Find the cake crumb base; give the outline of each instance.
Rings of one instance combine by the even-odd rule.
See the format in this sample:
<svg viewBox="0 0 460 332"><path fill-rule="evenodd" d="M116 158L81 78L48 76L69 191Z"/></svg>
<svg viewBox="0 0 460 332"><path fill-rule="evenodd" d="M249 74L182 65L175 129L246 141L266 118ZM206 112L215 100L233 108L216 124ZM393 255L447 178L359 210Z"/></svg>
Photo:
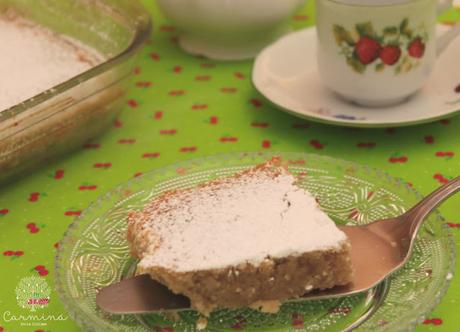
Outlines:
<svg viewBox="0 0 460 332"><path fill-rule="evenodd" d="M281 258L269 258L266 263L256 266L249 264L241 264L237 266L228 268L183 272L172 271L168 269L156 267L141 269L139 273L148 273L155 280L169 287L175 294L183 294L191 300L192 307L207 318L213 310L224 308L238 308L248 306L267 312L276 312L281 302L286 300L298 298L311 291L317 289L321 290L348 284L352 280L353 272L350 262L350 254L351 246L348 241L344 241L339 248L320 251L307 252L300 255L292 255Z"/></svg>

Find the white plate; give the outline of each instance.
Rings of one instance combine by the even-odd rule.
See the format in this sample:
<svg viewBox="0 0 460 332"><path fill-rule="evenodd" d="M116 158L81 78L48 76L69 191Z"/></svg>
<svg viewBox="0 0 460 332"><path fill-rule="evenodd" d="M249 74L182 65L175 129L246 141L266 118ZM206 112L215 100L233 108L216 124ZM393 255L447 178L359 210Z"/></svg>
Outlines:
<svg viewBox="0 0 460 332"><path fill-rule="evenodd" d="M460 38L455 39L439 58L432 74L423 88L406 102L395 106L382 108L372 108L360 106L343 100L323 86L317 69L316 56L316 30L312 27L285 36L263 50L256 59L252 75L253 83L258 91L274 104L283 110L294 115L314 121L337 125L359 127L372 127L403 126L424 123L451 116L460 113L460 93L455 91L460 89ZM441 32L447 28L440 26L438 30Z"/></svg>

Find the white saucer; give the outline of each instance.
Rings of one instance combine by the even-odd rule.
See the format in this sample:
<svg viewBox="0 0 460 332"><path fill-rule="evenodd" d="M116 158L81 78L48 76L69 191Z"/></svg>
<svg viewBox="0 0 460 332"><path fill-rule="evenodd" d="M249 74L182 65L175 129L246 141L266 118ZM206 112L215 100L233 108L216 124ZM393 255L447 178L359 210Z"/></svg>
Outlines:
<svg viewBox="0 0 460 332"><path fill-rule="evenodd" d="M430 78L421 90L404 103L394 106L382 108L372 108L360 106L343 100L323 86L317 69L316 58L316 32L314 28L309 28L285 36L263 50L256 58L252 75L253 83L258 91L274 104L283 110L294 115L314 121L337 125L359 127L373 127L404 126L424 123L451 116L460 113L460 93L454 90L460 89L460 38L456 39L440 57ZM445 31L446 27L440 27L438 32Z"/></svg>

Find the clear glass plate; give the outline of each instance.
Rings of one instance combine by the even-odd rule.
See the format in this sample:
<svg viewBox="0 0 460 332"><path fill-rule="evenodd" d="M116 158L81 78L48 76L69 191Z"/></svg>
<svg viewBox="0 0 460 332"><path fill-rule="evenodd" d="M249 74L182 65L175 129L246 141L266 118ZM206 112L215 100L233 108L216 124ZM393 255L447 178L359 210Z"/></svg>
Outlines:
<svg viewBox="0 0 460 332"><path fill-rule="evenodd" d="M126 238L126 218L129 211L140 209L152 198L167 190L190 187L219 177L231 175L241 170L266 161L275 155L289 162L289 170L300 178L300 185L314 194L325 211L339 224L364 224L375 220L399 215L419 200L420 196L407 183L391 177L384 172L349 162L311 154L295 153L235 153L197 159L153 171L126 183L101 197L79 216L69 228L65 235L56 258L56 285L62 301L71 315L86 331L196 331L197 312L191 310L180 312L178 320L166 314L130 315L111 315L103 312L94 304L97 290L130 275L135 268L136 262L131 258ZM278 314L265 314L250 309L230 310L220 310L212 314L207 327L207 331L339 331L355 329L362 331L407 331L423 320L440 300L448 288L455 262L455 248L449 231L440 213L433 213L420 230L414 252L408 264L374 289L358 295L337 299L317 301L303 301L284 304Z"/></svg>

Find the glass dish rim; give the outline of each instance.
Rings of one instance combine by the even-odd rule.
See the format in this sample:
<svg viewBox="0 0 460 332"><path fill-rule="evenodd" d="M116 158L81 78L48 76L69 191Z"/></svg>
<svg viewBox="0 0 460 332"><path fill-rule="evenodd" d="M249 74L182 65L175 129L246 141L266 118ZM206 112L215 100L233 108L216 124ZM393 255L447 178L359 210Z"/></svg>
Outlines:
<svg viewBox="0 0 460 332"><path fill-rule="evenodd" d="M347 160L313 153L301 152L272 151L268 152L258 151L240 151L238 152L229 152L192 158L167 164L144 173L140 176L129 179L118 184L99 196L86 207L82 211L81 215L77 216L70 224L62 236L54 260L54 269L55 267L54 279L56 291L64 307L71 318L86 331L97 331L98 326L94 326L88 321L81 318L81 310L75 310L68 303L73 299L64 292L65 287L61 282L64 275L63 267L60 263L63 252L66 247L65 240L71 237L74 231L85 218L87 211L95 209L102 203L109 198L117 194L122 193L124 187L133 185L137 183L142 182L143 178L157 174L165 173L169 170L174 170L178 168L185 168L188 166L203 162L203 160L216 160L253 157L253 158L262 157L268 158L278 156L307 157L314 157L330 163L346 165L355 165L368 173L378 175L385 178L387 182L400 186L409 191L419 200L424 196L406 181L402 178L390 175L387 171L378 168ZM427 315L432 312L444 297L451 284L453 277L445 279L444 284L437 293L435 298L420 312L410 318L405 325L398 329L398 331L411 331L424 320ZM453 276L455 272L457 254L456 245L453 237L453 233L447 227L446 220L437 209L432 213L439 221L444 222L449 250L448 254L448 270L447 274ZM358 328L372 317L371 315L354 328ZM388 331L387 327L383 326L381 331Z"/></svg>
<svg viewBox="0 0 460 332"><path fill-rule="evenodd" d="M141 11L142 5L137 3L136 13L138 17L142 17L142 20L136 21L134 35L129 45L120 52L101 63L63 82L43 91L38 94L27 99L22 102L0 111L0 122L10 119L36 106L46 102L54 97L75 87L76 86L85 82L108 71L134 54L141 48L149 36L152 29L152 21L150 15Z"/></svg>

